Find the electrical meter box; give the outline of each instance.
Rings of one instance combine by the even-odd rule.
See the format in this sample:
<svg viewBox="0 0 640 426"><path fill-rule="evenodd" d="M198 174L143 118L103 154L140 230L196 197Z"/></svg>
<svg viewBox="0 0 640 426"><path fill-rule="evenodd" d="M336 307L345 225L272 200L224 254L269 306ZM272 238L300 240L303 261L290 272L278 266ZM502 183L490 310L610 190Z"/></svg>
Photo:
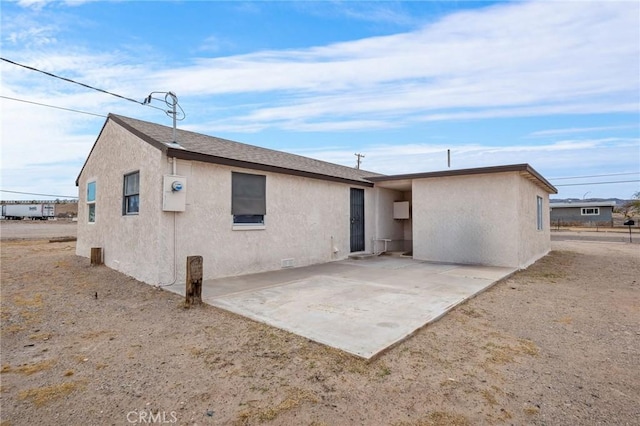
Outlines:
<svg viewBox="0 0 640 426"><path fill-rule="evenodd" d="M165 175L163 178L163 211L181 212L185 211L186 205L187 180L185 176Z"/></svg>

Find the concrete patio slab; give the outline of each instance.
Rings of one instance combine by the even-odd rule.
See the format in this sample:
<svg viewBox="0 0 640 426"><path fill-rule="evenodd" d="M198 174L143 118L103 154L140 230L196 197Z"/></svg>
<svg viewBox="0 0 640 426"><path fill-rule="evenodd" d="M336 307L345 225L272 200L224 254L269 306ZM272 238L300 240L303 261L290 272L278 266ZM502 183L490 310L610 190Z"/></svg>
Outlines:
<svg viewBox="0 0 640 426"><path fill-rule="evenodd" d="M504 268L433 263L404 258L380 256L363 260L350 260L244 276L206 281L203 285L203 299L206 303L291 332L364 358L370 359L392 345L405 339L418 329L439 318L452 308L514 272L514 268ZM183 295L185 289L170 289Z"/></svg>

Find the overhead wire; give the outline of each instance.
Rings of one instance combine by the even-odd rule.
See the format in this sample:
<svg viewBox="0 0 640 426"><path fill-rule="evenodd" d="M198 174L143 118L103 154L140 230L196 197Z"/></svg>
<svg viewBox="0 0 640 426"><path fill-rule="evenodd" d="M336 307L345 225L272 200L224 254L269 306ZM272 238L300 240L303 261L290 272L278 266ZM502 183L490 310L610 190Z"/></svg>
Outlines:
<svg viewBox="0 0 640 426"><path fill-rule="evenodd" d="M161 110L167 112L163 109L125 96L92 86L88 84L84 83L65 77L60 76L50 72L44 71L34 67L16 62L0 56L0 60L33 71L38 72L51 77L82 86L89 89L93 90L116 97L125 100L144 106L147 106L152 108Z"/></svg>
<svg viewBox="0 0 640 426"><path fill-rule="evenodd" d="M18 63L14 61L7 59L1 56L0 59L8 63L34 71L59 79L91 89L120 98L126 100L142 105L143 103L134 99L101 89L95 87L84 83L79 82L69 78L64 77L26 65Z"/></svg>
<svg viewBox="0 0 640 426"><path fill-rule="evenodd" d="M2 95L0 95L0 98L21 102L52 108L57 109L73 112L89 115L105 118L108 116L100 114L89 112L68 108L51 105L38 102L15 98L10 97Z"/></svg>
<svg viewBox="0 0 640 426"><path fill-rule="evenodd" d="M576 186L593 185L610 184L623 183L627 183L640 182L640 179L636 180L617 181L597 182L576 183L568 184L563 184L553 185L557 187L560 186Z"/></svg>
<svg viewBox="0 0 640 426"><path fill-rule="evenodd" d="M8 190L4 190L0 189L0 192L4 192L11 193L26 195L34 195L51 197L62 198L70 198L77 199L80 197L76 196L58 195L47 194L37 193L24 192Z"/></svg>
<svg viewBox="0 0 640 426"><path fill-rule="evenodd" d="M632 175L636 175L640 174L640 172L633 172L631 173L625 173L603 174L597 175L579 176L567 177L549 178L549 180L559 180L578 179L587 178L600 177L617 176Z"/></svg>

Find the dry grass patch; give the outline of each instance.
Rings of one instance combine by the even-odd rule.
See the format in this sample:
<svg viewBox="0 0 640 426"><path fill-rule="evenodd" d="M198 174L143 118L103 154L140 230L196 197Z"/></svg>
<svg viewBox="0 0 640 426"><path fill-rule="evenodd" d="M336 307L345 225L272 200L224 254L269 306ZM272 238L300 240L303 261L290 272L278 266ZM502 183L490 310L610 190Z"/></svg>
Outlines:
<svg viewBox="0 0 640 426"><path fill-rule="evenodd" d="M27 375L31 375L35 373L49 369L55 364L55 360L46 360L35 363L22 365L14 368L7 364L2 366L1 373L19 373Z"/></svg>
<svg viewBox="0 0 640 426"><path fill-rule="evenodd" d="M574 264L578 255L576 253L568 251L552 251L549 255L545 256L525 271L520 273L524 276L554 283L558 280L566 278L568 275L568 268Z"/></svg>
<svg viewBox="0 0 640 426"><path fill-rule="evenodd" d="M505 364L510 363L515 361L514 355L515 351L511 346L505 345L499 345L490 341L481 348L485 349L489 355L486 361L496 364Z"/></svg>
<svg viewBox="0 0 640 426"><path fill-rule="evenodd" d="M17 324L12 324L12 325L4 327L3 326L1 330L3 334L7 333L14 334L19 332L25 330L26 326Z"/></svg>
<svg viewBox="0 0 640 426"><path fill-rule="evenodd" d="M98 331L88 332L81 335L80 336L81 338L86 339L92 339L103 336L114 337L115 337L115 333L113 331L107 330L100 330Z"/></svg>
<svg viewBox="0 0 640 426"><path fill-rule="evenodd" d="M287 393L287 397L275 406L260 408L253 408L244 411L239 414L237 422L239 424L248 424L253 420L258 420L259 422L272 421L282 414L295 409L306 403L316 404L318 400L317 396L312 391L296 388L292 388Z"/></svg>
<svg viewBox="0 0 640 426"><path fill-rule="evenodd" d="M45 341L50 339L53 335L50 333L34 333L29 336L29 339L34 340L40 340Z"/></svg>
<svg viewBox="0 0 640 426"><path fill-rule="evenodd" d="M460 381L453 378L448 378L440 382L440 386L448 388L453 389L460 387L461 383Z"/></svg>
<svg viewBox="0 0 640 426"><path fill-rule="evenodd" d="M492 406L496 405L498 402L495 397L493 393L486 389L485 389L481 391L481 394L488 404Z"/></svg>
<svg viewBox="0 0 640 426"><path fill-rule="evenodd" d="M15 306L26 307L31 307L40 308L43 306L42 295L38 293L31 298L27 298L20 294L13 296L13 302Z"/></svg>
<svg viewBox="0 0 640 426"><path fill-rule="evenodd" d="M18 396L20 400L28 400L37 406L41 406L53 400L65 397L69 395L78 388L84 387L83 382L66 382L59 384L20 391Z"/></svg>
<svg viewBox="0 0 640 426"><path fill-rule="evenodd" d="M517 350L519 353L523 353L527 355L533 356L537 356L539 352L539 348L537 346L533 341L526 339L520 339L518 345Z"/></svg>
<svg viewBox="0 0 640 426"><path fill-rule="evenodd" d="M538 414L540 410L539 409L538 407L532 406L528 406L524 408L523 412L529 416L533 416Z"/></svg>
<svg viewBox="0 0 640 426"><path fill-rule="evenodd" d="M515 357L518 355L538 356L539 350L535 343L526 339L520 339L515 346L507 344L502 345L492 342L487 343L481 348L487 351L489 356L485 361L496 364L505 364L515 362Z"/></svg>
<svg viewBox="0 0 640 426"><path fill-rule="evenodd" d="M469 307L462 307L461 309L460 307L460 312L465 315L472 318L478 318L482 317L482 314L477 310L473 308Z"/></svg>
<svg viewBox="0 0 640 426"><path fill-rule="evenodd" d="M558 323L561 323L567 325L571 325L573 320L572 317L566 316L557 320Z"/></svg>
<svg viewBox="0 0 640 426"><path fill-rule="evenodd" d="M437 412L432 412L425 418L411 422L399 422L392 424L395 426L470 426L471 424L465 416L459 414L441 411L435 411Z"/></svg>

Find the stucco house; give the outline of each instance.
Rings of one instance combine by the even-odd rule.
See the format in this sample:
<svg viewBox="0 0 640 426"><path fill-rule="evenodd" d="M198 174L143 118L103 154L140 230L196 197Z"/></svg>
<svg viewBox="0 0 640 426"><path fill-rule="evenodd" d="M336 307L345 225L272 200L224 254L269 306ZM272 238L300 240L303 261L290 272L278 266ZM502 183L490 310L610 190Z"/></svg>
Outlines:
<svg viewBox="0 0 640 426"><path fill-rule="evenodd" d="M551 222L553 226L565 226L573 224L594 224L613 226L613 211L616 206L616 201L588 201L586 202L560 202L550 203L551 215Z"/></svg>
<svg viewBox="0 0 640 426"><path fill-rule="evenodd" d="M152 285L185 281L185 258L192 255L203 255L204 280L340 260L352 254L400 251L420 260L524 268L549 252L549 195L558 191L528 164L388 176L178 129L174 142L172 128L110 113L76 181L79 190L77 255L89 257L92 247L102 247L104 264Z"/></svg>

